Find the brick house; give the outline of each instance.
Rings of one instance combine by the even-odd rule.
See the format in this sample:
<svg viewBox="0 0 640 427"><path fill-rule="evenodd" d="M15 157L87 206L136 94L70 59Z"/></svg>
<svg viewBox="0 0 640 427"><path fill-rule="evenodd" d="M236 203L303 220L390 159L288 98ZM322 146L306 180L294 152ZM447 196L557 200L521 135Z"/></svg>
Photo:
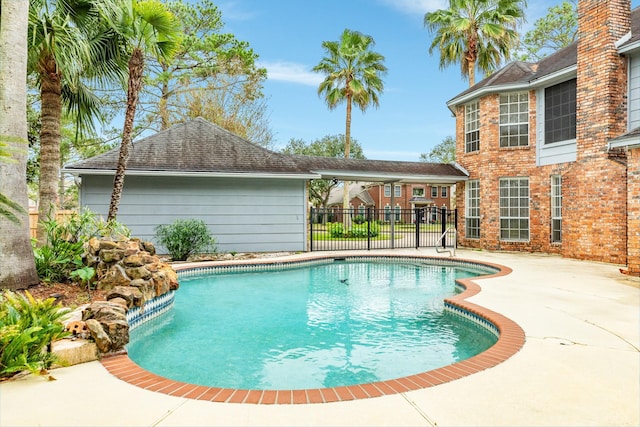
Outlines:
<svg viewBox="0 0 640 427"><path fill-rule="evenodd" d="M392 184L372 183L364 183L356 182L350 184L350 207L364 212L367 207L375 208L383 212L387 220L392 211L403 211L418 208L442 207L451 208L451 191L453 187L449 185L444 185L409 183L399 183L393 184L393 199L392 195ZM328 206L334 208L342 208L343 198L343 190L341 186L333 189L328 200Z"/></svg>
<svg viewBox="0 0 640 427"><path fill-rule="evenodd" d="M640 100L640 9L630 10L630 0L579 0L578 5L579 41L536 63L513 62L446 103L456 116L456 160L469 174L469 181L458 183L456 201L459 210L458 234L461 246L491 249L554 253L573 258L627 264L629 274L640 275Z"/></svg>

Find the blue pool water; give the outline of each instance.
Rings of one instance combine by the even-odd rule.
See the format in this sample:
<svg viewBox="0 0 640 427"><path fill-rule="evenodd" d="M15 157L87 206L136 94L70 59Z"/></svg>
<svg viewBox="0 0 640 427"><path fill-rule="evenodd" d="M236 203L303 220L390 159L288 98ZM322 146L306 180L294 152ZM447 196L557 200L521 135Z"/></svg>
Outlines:
<svg viewBox="0 0 640 427"><path fill-rule="evenodd" d="M496 336L474 323L444 311L443 299L456 293L454 279L476 276L483 273L463 268L428 265L417 263L332 262L277 271L218 273L182 278L173 310L133 330L128 350L131 359L147 370L174 380L209 386L246 389L296 389L342 386L392 379L427 371L465 359L484 351L496 342Z"/></svg>

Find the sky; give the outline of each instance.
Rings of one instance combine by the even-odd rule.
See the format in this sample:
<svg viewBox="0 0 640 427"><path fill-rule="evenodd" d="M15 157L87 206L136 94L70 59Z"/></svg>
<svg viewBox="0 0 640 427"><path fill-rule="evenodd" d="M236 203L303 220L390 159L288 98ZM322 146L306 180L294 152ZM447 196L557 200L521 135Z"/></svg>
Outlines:
<svg viewBox="0 0 640 427"><path fill-rule="evenodd" d="M220 0L215 3L221 11L225 27L222 31L234 34L237 39L246 41L259 57L259 66L267 68L268 78L264 86L270 127L274 134L275 149L281 149L293 138L310 143L325 136L345 134L346 104L341 104L331 111L316 91L324 76L310 70L325 56L322 41L338 41L345 28L372 36L375 42L372 50L384 56L387 73L383 76L384 88L377 108L371 106L364 112L354 107L350 134L362 147L366 158L381 160L418 161L421 153L426 153L448 136L455 136L455 120L446 103L468 87L468 81L463 79L458 64L441 70L439 66L439 51L429 55L430 35L423 23L425 13L447 7L447 0L324 0L313 2L294 0ZM529 0L526 12L527 21L521 33L531 28L535 20L545 15L549 8L562 0ZM640 0L632 0L632 7L639 6Z"/></svg>

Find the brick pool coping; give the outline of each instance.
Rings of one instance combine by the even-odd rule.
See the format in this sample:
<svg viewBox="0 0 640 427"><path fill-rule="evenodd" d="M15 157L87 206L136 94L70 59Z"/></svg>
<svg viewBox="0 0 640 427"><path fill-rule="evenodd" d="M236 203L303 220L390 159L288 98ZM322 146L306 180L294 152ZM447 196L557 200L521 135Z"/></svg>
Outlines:
<svg viewBox="0 0 640 427"><path fill-rule="evenodd" d="M445 300L445 304L458 308L488 321L498 329L499 334L497 342L487 350L466 360L425 372L405 377L371 383L339 387L287 390L249 390L204 386L172 380L152 373L144 369L131 360L126 353L103 358L100 362L112 375L128 383L147 390L158 392L177 397L224 403L269 404L304 404L338 402L377 397L427 388L462 378L498 365L512 356L521 349L525 341L525 334L521 327L507 317L465 300L480 292L481 288L474 280L505 276L512 271L509 267L471 260L455 259L459 261L496 268L498 272L469 279L460 279L456 282L466 288L463 292ZM238 261L174 265L174 269L181 270L211 266L238 265ZM252 264L267 264L274 263L274 259L244 260L241 265ZM415 256L401 256L385 255L380 258L410 258L434 260L439 258ZM308 256L301 258L296 258L294 262L301 262L326 258L337 258L324 256L320 257ZM378 257L368 255L362 256L347 256L359 258Z"/></svg>

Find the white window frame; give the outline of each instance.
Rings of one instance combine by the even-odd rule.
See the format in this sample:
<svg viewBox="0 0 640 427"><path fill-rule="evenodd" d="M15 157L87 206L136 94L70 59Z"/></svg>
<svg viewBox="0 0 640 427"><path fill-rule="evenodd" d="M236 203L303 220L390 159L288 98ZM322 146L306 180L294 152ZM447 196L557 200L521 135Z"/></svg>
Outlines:
<svg viewBox="0 0 640 427"><path fill-rule="evenodd" d="M562 243L562 179L561 175L551 175L551 243Z"/></svg>
<svg viewBox="0 0 640 427"><path fill-rule="evenodd" d="M391 185L389 184L385 184L384 187L384 197L391 197Z"/></svg>
<svg viewBox="0 0 640 427"><path fill-rule="evenodd" d="M530 240L530 198L529 177L514 177L512 178L501 178L499 182L500 241L525 242Z"/></svg>
<svg viewBox="0 0 640 427"><path fill-rule="evenodd" d="M480 180L468 180L465 185L465 234L466 238L480 239Z"/></svg>
<svg viewBox="0 0 640 427"><path fill-rule="evenodd" d="M446 198L448 193L448 187L444 186L442 186L441 189L441 196L442 198Z"/></svg>
<svg viewBox="0 0 640 427"><path fill-rule="evenodd" d="M402 193L402 186L398 185L394 185L394 193L395 197L401 197Z"/></svg>
<svg viewBox="0 0 640 427"><path fill-rule="evenodd" d="M413 188L412 189L412 196L415 197L425 197L425 188L423 187L415 187ZM416 191L417 190L419 191Z"/></svg>
<svg viewBox="0 0 640 427"><path fill-rule="evenodd" d="M431 198L438 198L438 187L436 186L432 186L431 189Z"/></svg>
<svg viewBox="0 0 640 427"><path fill-rule="evenodd" d="M480 125L480 111L479 100L465 105L464 108L464 128L465 134L464 147L465 153L476 152L480 150L480 139L479 135Z"/></svg>
<svg viewBox="0 0 640 427"><path fill-rule="evenodd" d="M499 95L499 147L504 148L529 146L529 96L528 92L511 92L509 93L503 93Z"/></svg>

